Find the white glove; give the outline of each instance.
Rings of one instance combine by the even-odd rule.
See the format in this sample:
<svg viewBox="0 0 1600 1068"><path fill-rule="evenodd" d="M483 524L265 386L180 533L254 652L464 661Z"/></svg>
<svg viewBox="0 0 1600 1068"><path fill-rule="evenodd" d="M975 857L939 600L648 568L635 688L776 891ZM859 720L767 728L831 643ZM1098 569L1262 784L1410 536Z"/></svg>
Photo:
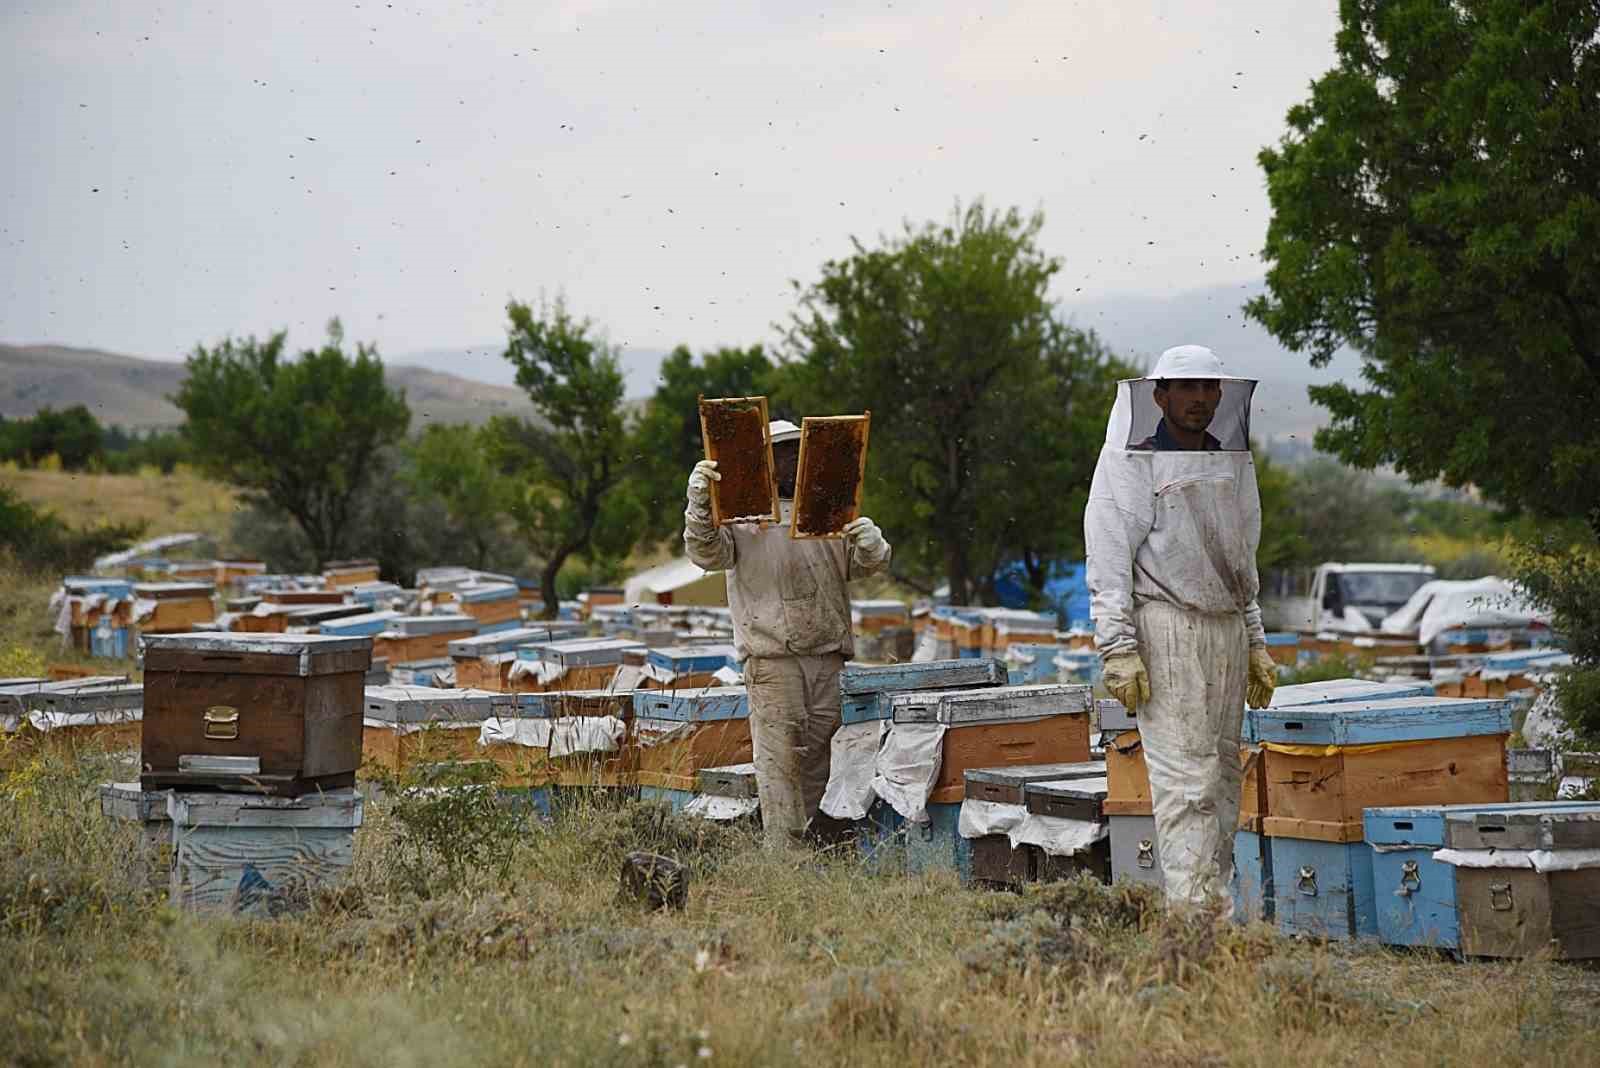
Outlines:
<svg viewBox="0 0 1600 1068"><path fill-rule="evenodd" d="M1277 666L1264 646L1255 646L1250 649L1247 688L1247 703L1251 709L1259 709L1268 707L1277 683Z"/></svg>
<svg viewBox="0 0 1600 1068"><path fill-rule="evenodd" d="M1102 681L1109 693L1124 705L1130 715L1136 715L1138 708L1150 700L1150 691L1148 674L1140 656L1136 652L1128 651L1110 655L1104 659Z"/></svg>
<svg viewBox="0 0 1600 1068"><path fill-rule="evenodd" d="M849 522L843 528L844 536L860 556L870 559L875 559L883 553L886 547L886 542L879 527L869 518L863 516Z"/></svg>
<svg viewBox="0 0 1600 1068"><path fill-rule="evenodd" d="M695 465L688 480L687 498L690 508L699 513L708 513L710 509L711 482L721 480L721 476L717 469L717 461L702 460Z"/></svg>

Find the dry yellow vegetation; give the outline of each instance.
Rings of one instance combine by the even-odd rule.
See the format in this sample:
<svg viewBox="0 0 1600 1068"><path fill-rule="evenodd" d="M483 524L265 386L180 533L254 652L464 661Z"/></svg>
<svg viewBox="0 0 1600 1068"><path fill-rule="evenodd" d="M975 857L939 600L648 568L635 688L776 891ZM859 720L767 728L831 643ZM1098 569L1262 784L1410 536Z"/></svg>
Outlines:
<svg viewBox="0 0 1600 1068"><path fill-rule="evenodd" d="M192 531L208 534L222 542L227 538L239 500L233 487L206 479L181 466L168 476L153 471L136 475L95 474L37 469L6 469L0 472L0 484L13 488L30 504L49 510L72 524L93 524L103 522L147 522L149 536Z"/></svg>

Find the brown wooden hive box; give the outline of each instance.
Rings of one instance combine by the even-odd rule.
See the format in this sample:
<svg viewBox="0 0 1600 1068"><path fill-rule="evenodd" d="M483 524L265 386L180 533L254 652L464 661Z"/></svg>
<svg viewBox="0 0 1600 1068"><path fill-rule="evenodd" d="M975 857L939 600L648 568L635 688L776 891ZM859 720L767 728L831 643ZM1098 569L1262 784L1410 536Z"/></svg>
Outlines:
<svg viewBox="0 0 1600 1068"><path fill-rule="evenodd" d="M141 781L146 789L167 787L214 788L293 796L316 790L351 786L361 762L364 680L371 658L371 638L299 635L202 633L146 636Z"/></svg>

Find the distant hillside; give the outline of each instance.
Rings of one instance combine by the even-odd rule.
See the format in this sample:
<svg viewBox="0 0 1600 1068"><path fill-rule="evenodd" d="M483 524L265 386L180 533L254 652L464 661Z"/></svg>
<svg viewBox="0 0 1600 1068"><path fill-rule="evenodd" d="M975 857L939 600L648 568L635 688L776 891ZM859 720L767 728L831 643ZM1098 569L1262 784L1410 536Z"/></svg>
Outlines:
<svg viewBox="0 0 1600 1068"><path fill-rule="evenodd" d="M51 345L0 345L0 415L9 418L28 416L45 407L60 409L83 403L102 424L142 429L181 425L182 413L165 398L176 392L183 379L184 366L180 362L143 359L97 350ZM430 422L483 422L495 414L532 415L526 396L517 388L472 381L452 374L421 367L394 365L385 368L389 383L404 390L413 413L413 429Z"/></svg>

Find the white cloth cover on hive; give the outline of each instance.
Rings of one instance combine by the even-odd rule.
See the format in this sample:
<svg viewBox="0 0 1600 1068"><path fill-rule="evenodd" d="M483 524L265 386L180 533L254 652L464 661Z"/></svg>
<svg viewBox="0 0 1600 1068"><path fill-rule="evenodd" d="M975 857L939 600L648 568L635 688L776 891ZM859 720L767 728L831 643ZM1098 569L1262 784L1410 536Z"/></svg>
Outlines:
<svg viewBox="0 0 1600 1068"><path fill-rule="evenodd" d="M906 820L915 823L927 822L926 805L941 766L942 744L947 728L943 723L891 723L878 750L871 787L873 793L885 801Z"/></svg>
<svg viewBox="0 0 1600 1068"><path fill-rule="evenodd" d="M1023 821L1028 813L1023 805L994 802L968 798L963 800L959 815L958 832L964 838L976 838L999 834L1011 834Z"/></svg>
<svg viewBox="0 0 1600 1068"><path fill-rule="evenodd" d="M1600 849L1530 850L1471 850L1441 849L1432 854L1434 860L1454 867L1484 869L1532 869L1541 873L1580 870L1600 867Z"/></svg>
<svg viewBox="0 0 1600 1068"><path fill-rule="evenodd" d="M626 724L614 716L584 717L566 717L550 721L552 725L549 754L553 758L595 752L612 752L618 749L627 732Z"/></svg>
<svg viewBox="0 0 1600 1068"><path fill-rule="evenodd" d="M830 745L830 769L829 780L819 807L823 814L838 820L856 820L864 817L874 798L873 782L878 751L882 736L888 725L885 721L874 720L843 725L834 733Z"/></svg>
<svg viewBox="0 0 1600 1068"><path fill-rule="evenodd" d="M88 712L65 712L42 709L35 709L28 712L28 720L35 729L41 732L70 727L101 726L129 722L138 722L142 720L142 709L106 709Z"/></svg>
<svg viewBox="0 0 1600 1068"><path fill-rule="evenodd" d="M759 810L759 800L755 798L735 798L703 794L697 796L685 805L684 814L694 816L717 822L733 821L753 814Z"/></svg>
<svg viewBox="0 0 1600 1068"><path fill-rule="evenodd" d="M489 718L482 722L478 745L482 747L505 744L533 748L548 748L551 736L551 721L547 719L523 718Z"/></svg>
<svg viewBox="0 0 1600 1068"><path fill-rule="evenodd" d="M1024 844L1037 846L1051 856L1069 856L1085 850L1108 835L1107 825L1095 821L1077 820L1026 813L1023 819L1009 834L1013 849Z"/></svg>

